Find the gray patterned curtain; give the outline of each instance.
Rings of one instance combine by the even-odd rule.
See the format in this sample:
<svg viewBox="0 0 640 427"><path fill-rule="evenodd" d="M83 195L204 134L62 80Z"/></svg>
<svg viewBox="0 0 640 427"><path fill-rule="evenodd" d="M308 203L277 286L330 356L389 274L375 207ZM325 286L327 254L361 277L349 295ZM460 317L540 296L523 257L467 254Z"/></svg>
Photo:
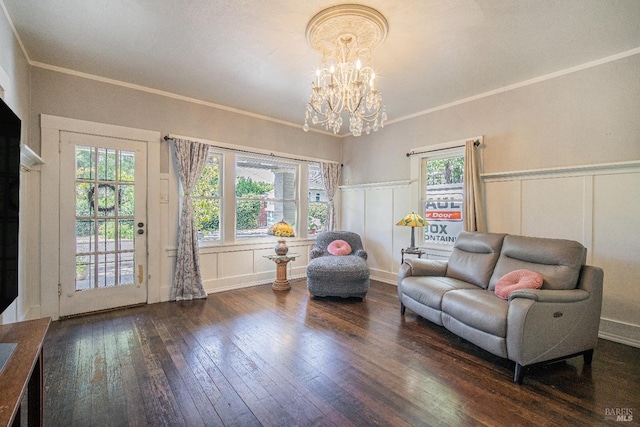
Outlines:
<svg viewBox="0 0 640 427"><path fill-rule="evenodd" d="M334 202L334 197L337 192L340 183L341 175L341 165L336 163L320 163L321 167L322 175L329 202L327 220L327 231L334 231L336 228L336 218Z"/></svg>
<svg viewBox="0 0 640 427"><path fill-rule="evenodd" d="M475 141L471 140L465 143L464 189L464 202L463 206L464 216L464 227L465 231L475 231L486 232L487 227L486 224L484 202L482 187L482 183L480 178L478 146L475 145Z"/></svg>
<svg viewBox="0 0 640 427"><path fill-rule="evenodd" d="M207 297L203 287L199 264L199 258L197 232L192 204L191 194L204 167L208 152L208 145L192 141L177 139L173 139L173 145L175 152L179 174L183 190L183 194L178 236L178 247L175 274L170 293L170 300L189 300Z"/></svg>

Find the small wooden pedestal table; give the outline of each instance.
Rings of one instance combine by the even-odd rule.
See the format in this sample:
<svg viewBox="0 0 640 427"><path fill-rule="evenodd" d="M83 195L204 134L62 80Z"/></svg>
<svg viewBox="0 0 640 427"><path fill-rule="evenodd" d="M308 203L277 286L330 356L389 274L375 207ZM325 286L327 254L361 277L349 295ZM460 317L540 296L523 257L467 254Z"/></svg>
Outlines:
<svg viewBox="0 0 640 427"><path fill-rule="evenodd" d="M289 290L291 287L289 282L287 279L287 270L286 268L288 263L293 260L300 256L300 254L294 253L289 253L285 255L267 255L263 257L270 259L277 264L276 273L276 278L271 288L278 291Z"/></svg>
<svg viewBox="0 0 640 427"><path fill-rule="evenodd" d="M17 345L6 365L0 374L0 426L12 425L16 426L21 424L20 407L26 391L28 396L27 411L27 422L29 426L41 426L43 422L43 360L42 349L44 339L51 321L50 317L32 320L4 325L0 325L0 343L16 343Z"/></svg>

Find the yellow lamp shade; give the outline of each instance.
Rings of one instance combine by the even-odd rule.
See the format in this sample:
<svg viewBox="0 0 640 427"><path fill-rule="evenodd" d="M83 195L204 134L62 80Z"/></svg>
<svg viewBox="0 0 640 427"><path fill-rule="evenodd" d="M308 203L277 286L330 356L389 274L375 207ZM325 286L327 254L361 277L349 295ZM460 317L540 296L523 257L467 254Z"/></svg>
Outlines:
<svg viewBox="0 0 640 427"><path fill-rule="evenodd" d="M283 220L271 226L268 230L268 235L272 235L282 237L295 237L294 229L288 224Z"/></svg>
<svg viewBox="0 0 640 427"><path fill-rule="evenodd" d="M399 221L395 224L401 226L420 227L424 227L430 224L417 214L413 212L404 217Z"/></svg>

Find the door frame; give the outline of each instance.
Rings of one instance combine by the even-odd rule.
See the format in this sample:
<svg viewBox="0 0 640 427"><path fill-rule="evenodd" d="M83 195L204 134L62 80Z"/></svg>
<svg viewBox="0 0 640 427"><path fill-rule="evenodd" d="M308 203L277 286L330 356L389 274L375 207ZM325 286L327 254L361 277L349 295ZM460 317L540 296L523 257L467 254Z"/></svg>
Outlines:
<svg viewBox="0 0 640 427"><path fill-rule="evenodd" d="M60 154L59 150L60 132L65 131L117 138L132 139L145 142L147 146L147 228L147 304L161 301L160 290L161 286L160 196L159 186L160 180L160 154L161 136L159 132L41 114L40 118L41 136L41 156L44 162L41 169L40 220L40 269L41 273L40 294L40 316L50 316L55 320L59 318L59 294L60 272L59 240L60 222L59 204L60 188Z"/></svg>

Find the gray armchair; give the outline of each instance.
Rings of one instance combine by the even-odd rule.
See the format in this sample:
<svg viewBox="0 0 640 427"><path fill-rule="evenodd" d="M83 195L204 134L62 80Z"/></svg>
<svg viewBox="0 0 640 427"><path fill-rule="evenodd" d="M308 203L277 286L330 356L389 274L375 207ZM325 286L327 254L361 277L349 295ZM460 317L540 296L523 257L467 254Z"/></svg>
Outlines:
<svg viewBox="0 0 640 427"><path fill-rule="evenodd" d="M369 270L366 262L367 254L363 247L359 234L347 231L328 231L318 235L314 246L310 253L310 260L307 266L307 282L309 293L314 296L358 297L364 299L370 287ZM328 245L336 240L345 240L351 247L352 251L349 255L333 256L327 250Z"/></svg>

